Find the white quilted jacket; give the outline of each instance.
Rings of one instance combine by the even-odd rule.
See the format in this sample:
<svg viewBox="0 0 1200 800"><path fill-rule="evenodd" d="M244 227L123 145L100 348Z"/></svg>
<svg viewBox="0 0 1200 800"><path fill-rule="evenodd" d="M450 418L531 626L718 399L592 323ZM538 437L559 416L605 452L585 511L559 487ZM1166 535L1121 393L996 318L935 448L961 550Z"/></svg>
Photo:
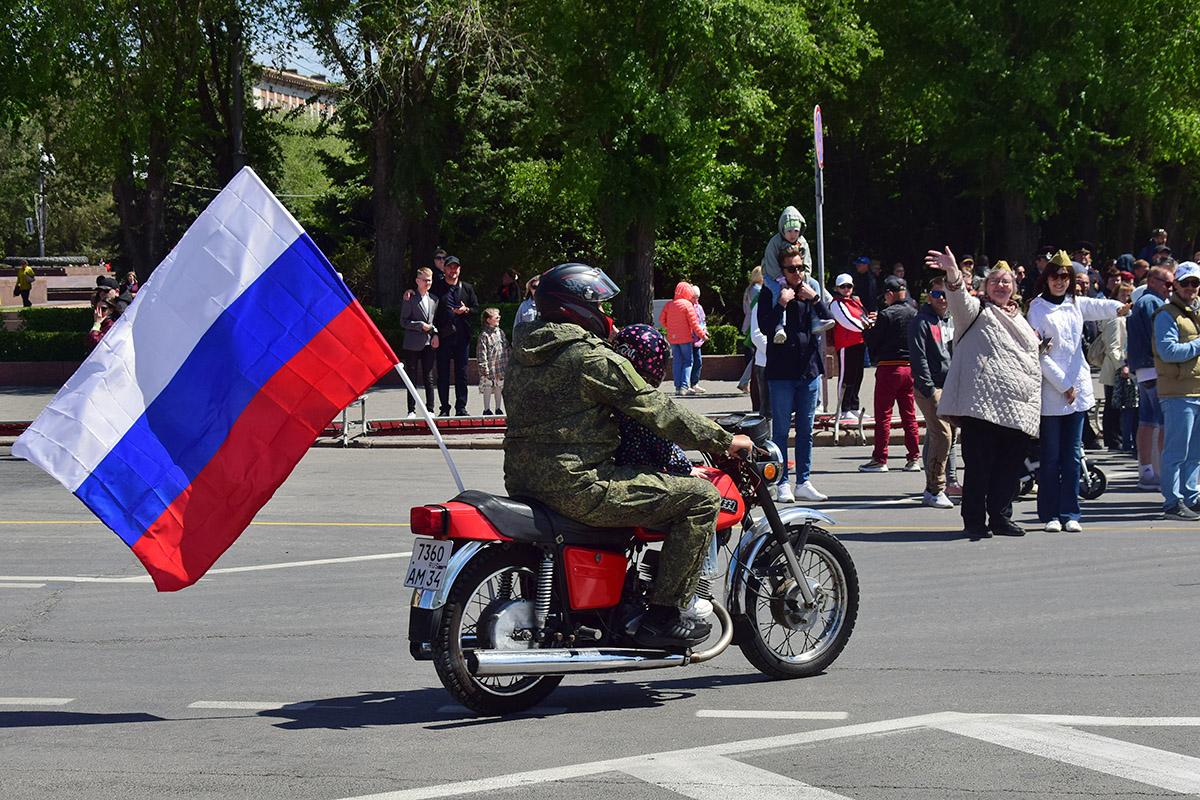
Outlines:
<svg viewBox="0 0 1200 800"><path fill-rule="evenodd" d="M1039 337L1020 314L1013 318L991 303L982 303L962 288L947 291L949 307L956 331L953 355L938 409L939 415L971 417L985 420L1004 427L1016 428L1035 438L1039 433L1041 408L1041 374L1038 355Z"/></svg>

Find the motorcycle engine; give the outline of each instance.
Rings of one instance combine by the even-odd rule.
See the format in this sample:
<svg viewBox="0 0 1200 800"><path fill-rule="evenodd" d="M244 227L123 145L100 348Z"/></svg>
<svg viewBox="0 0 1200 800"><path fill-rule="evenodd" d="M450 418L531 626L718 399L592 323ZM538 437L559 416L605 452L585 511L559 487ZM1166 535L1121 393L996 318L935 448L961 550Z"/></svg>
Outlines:
<svg viewBox="0 0 1200 800"><path fill-rule="evenodd" d="M490 608L481 623L486 638L494 649L503 650L527 650L536 647L533 639L534 617L534 603L529 600L510 600L497 603Z"/></svg>

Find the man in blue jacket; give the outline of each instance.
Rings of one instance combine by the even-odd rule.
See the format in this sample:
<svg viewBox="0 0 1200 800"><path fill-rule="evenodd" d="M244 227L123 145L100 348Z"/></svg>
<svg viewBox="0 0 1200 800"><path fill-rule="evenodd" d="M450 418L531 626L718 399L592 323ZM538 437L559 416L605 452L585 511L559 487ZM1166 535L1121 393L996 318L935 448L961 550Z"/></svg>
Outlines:
<svg viewBox="0 0 1200 800"><path fill-rule="evenodd" d="M814 419L820 391L823 362L819 337L813 333L814 323L831 317L814 288L806 280L801 247L792 244L781 252L779 264L787 284L781 287L777 302L758 301L757 321L761 331L774 331L781 326L785 336L780 344L768 339L766 373L769 386L773 429L773 440L785 456L780 478L776 488L776 499L781 502L793 502L797 499L820 501L828 498L814 487L810 479ZM794 413L795 417L795 493L788 483L789 471L786 458L787 444Z"/></svg>

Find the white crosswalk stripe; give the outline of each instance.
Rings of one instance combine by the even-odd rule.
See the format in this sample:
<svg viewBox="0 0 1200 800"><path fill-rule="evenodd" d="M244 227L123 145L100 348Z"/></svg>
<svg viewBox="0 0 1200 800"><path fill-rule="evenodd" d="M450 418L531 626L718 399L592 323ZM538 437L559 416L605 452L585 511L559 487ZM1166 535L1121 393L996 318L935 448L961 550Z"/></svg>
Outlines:
<svg viewBox="0 0 1200 800"><path fill-rule="evenodd" d="M850 797L735 760L732 756L822 742L918 730L940 730L1115 777L1183 794L1200 795L1200 759L1078 730L1071 726L1124 727L1200 727L1200 718L1128 718L1073 715L1010 715L945 712L709 745L689 749L578 764L363 796L345 800L409 800L482 794L519 787L561 782L608 773L622 773L683 796L703 800L776 800L781 797L805 800L846 800Z"/></svg>
<svg viewBox="0 0 1200 800"><path fill-rule="evenodd" d="M776 773L722 756L711 756L700 758L671 754L651 759L623 768L622 772L680 795L698 800L778 800L781 796L793 800L848 800L845 796L812 786Z"/></svg>
<svg viewBox="0 0 1200 800"><path fill-rule="evenodd" d="M937 725L939 729L1020 751L1148 785L1186 794L1200 794L1200 759L1026 718L1016 717L984 717Z"/></svg>

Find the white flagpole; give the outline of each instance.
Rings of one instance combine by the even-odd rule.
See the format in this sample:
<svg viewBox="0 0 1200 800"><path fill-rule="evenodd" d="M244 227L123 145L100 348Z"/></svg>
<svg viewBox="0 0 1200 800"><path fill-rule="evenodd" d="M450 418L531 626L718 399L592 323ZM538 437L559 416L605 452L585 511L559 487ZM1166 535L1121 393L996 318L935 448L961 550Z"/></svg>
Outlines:
<svg viewBox="0 0 1200 800"><path fill-rule="evenodd" d="M451 473L460 493L466 490L445 444L434 422L433 418L413 383L401 364L396 364L395 369L401 377L408 390L414 398L423 418L426 422L445 458Z"/></svg>

